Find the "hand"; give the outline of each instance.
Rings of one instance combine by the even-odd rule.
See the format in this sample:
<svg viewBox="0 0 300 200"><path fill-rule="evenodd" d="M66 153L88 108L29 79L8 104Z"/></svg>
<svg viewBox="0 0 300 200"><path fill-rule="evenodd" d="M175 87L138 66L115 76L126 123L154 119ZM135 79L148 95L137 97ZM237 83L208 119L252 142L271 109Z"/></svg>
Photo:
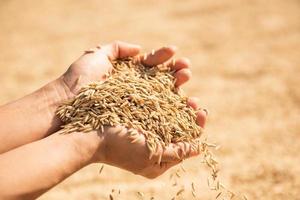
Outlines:
<svg viewBox="0 0 300 200"><path fill-rule="evenodd" d="M141 46L118 41L111 44L105 45L101 47L99 46L87 51L69 67L67 71L60 77L61 83L60 88L64 89L68 96L71 97L78 92L81 87L91 82L96 81L104 81L106 78L106 73L110 71L112 67L110 60L113 60L121 58L137 56L140 52ZM171 58L174 54L176 49L173 45L169 47L164 47L159 49L152 54L148 54L145 58L142 55L141 59L144 64L149 66L158 65L163 63ZM189 60L185 58L181 58L175 61L175 63L171 62L167 63L169 65L178 72L174 75L177 79L176 87L177 85L178 87L190 79L191 75L191 71L188 69L189 65Z"/></svg>
<svg viewBox="0 0 300 200"><path fill-rule="evenodd" d="M52 85L55 85L55 97L53 98L54 95L49 95L49 109L50 117L54 118L51 130L58 130L61 124L61 122L54 114L57 108L63 101L73 97L77 94L81 87L93 81L103 81L106 79L106 75L112 68L111 60L114 60L127 57L136 57L140 52L141 46L118 41L111 44L96 47L91 50L86 51L83 55L76 60L61 77L54 81ZM144 65L149 66L164 64L168 65L175 71L174 75L177 81L175 82L176 87L179 87L190 79L191 75L191 72L189 68L190 64L189 60L185 58L180 58L174 61L169 61L171 57L175 54L176 47L172 46L167 47L163 47L153 52L144 55L139 58ZM44 92L47 97L49 92ZM190 105L194 105L193 101Z"/></svg>
<svg viewBox="0 0 300 200"><path fill-rule="evenodd" d="M83 135L84 140L88 140L87 145L79 145L79 148L91 148L94 155L90 162L100 162L115 166L149 178L155 178L163 173L171 167L192 156L199 155L198 151L192 149L188 143L183 143L171 144L164 149L160 146L153 156L149 160L150 152L146 146L146 141L144 135L139 132L135 138L130 137L126 128L121 126L117 127L106 127L103 134L96 131ZM105 80L104 74L112 67L108 59L113 59L136 55L139 51L138 46L121 43L105 46L93 53L85 54L81 58L71 65L65 76L70 76L65 81L69 86L70 90L75 93L80 86L76 80L79 74L92 78L94 80ZM175 76L177 80L176 86L179 87L191 78L190 63L186 58L177 59L174 63L168 60L175 54L175 47L164 47L151 54L141 57L142 61L145 65L151 66L164 63L176 70ZM199 126L204 127L207 113L201 110L197 115L197 122ZM197 110L196 98L190 98L187 104ZM93 74L88 71L94 68L98 73ZM101 61L97 59L102 58Z"/></svg>
<svg viewBox="0 0 300 200"><path fill-rule="evenodd" d="M71 96L77 93L80 88L86 84L95 81L101 81L105 80L106 76L105 74L111 70L112 66L110 60L114 60L119 58L130 57L136 56L140 51L140 46L123 42L114 42L114 43L102 46L102 47L98 46L92 50L88 50L78 59L71 65L61 78L63 82L68 87L66 92L71 93Z"/></svg>
<svg viewBox="0 0 300 200"><path fill-rule="evenodd" d="M155 178L162 174L170 168L178 164L183 160L198 155L199 153L197 149L192 149L190 144L185 142L175 143L177 144L171 144L164 148L162 146L158 145L157 151L152 154L146 146L146 139L144 135L136 131L136 136L133 137L129 136L128 131L133 131L121 126L116 127L106 127L103 133L93 131L88 137L94 138L93 141L100 141L96 152L93 157L91 162L99 162L114 166L148 178ZM92 146L90 142L88 146Z"/></svg>

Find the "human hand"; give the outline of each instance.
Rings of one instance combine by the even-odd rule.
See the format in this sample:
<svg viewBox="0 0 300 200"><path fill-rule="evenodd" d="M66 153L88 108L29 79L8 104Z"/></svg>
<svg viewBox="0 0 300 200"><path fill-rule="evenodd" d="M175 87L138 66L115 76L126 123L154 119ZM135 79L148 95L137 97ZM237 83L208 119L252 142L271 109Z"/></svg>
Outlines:
<svg viewBox="0 0 300 200"><path fill-rule="evenodd" d="M102 47L98 46L92 49L88 50L80 57L73 63L70 66L67 71L63 74L61 78L63 86L68 86L64 88L69 95L72 96L77 93L80 88L85 85L91 82L96 81L101 81L105 80L107 73L112 69L112 65L110 61L120 58L136 56L140 51L140 46L123 42L114 42L114 43L102 46Z"/></svg>
<svg viewBox="0 0 300 200"><path fill-rule="evenodd" d="M161 145L151 157L150 152L146 145L146 141L145 136L141 133L136 133L135 137L130 136L129 132L133 131L121 126L117 127L106 127L103 133L95 131L84 135L85 139L83 140L88 140L87 145L80 145L80 148L92 148L93 156L90 162L100 162L115 166L149 178L154 178L160 175L173 166L181 162L182 160L200 154L197 150L191 148L190 144L181 142L176 144L171 144L164 149ZM175 63L168 60L175 54L175 47L164 47L142 58L142 62L146 65L150 66L164 63L170 66L176 71L175 74L177 80L176 84L177 88L190 79L191 75L189 60L183 58L176 60ZM197 115L197 122L199 126L204 127L207 113L203 111L199 111ZM197 105L194 98L190 98L187 104L197 110Z"/></svg>
<svg viewBox="0 0 300 200"><path fill-rule="evenodd" d="M37 99L41 99L44 105L40 106L47 110L42 112L43 117L39 118L40 123L35 123L39 133L37 139L53 133L57 131L63 123L61 121L55 114L58 107L62 102L71 98L77 94L81 87L91 82L98 81L103 81L106 79L106 75L112 68L111 60L127 57L137 57L140 52L141 46L118 41L105 45L96 47L91 51L87 51L73 63L70 66L64 74L44 87L38 92ZM150 53L146 56L141 56L140 59L144 64L149 66L162 64L174 55L176 48L172 46L161 48L154 52L154 54ZM186 82L192 74L188 68L189 62L186 58L181 58L176 60L174 66L171 66L177 71L175 74L177 81L176 85L179 86ZM173 65L173 62L169 62L168 65ZM39 124L44 124L44 126L40 126Z"/></svg>
<svg viewBox="0 0 300 200"><path fill-rule="evenodd" d="M96 131L89 133L94 142L98 140L99 144L97 150L92 158L91 162L99 162L114 166L148 178L155 178L162 174L170 168L178 164L184 160L197 155L200 153L197 149L192 148L191 144L184 142L174 143L170 144L164 148L159 144L155 152L150 152L146 144L146 138L142 133L138 133L136 130L128 129L119 125L118 127L109 127L105 128L103 133L97 132ZM133 132L135 132L134 136L131 136ZM89 144L91 148L91 143L89 143Z"/></svg>
<svg viewBox="0 0 300 200"><path fill-rule="evenodd" d="M132 57L137 56L140 52L141 47L138 45L118 41L116 42L102 46L98 46L90 50L85 51L85 53L73 63L70 66L66 72L61 76L59 80L61 81L58 89L63 89L69 98L78 92L81 87L91 82L96 81L104 81L106 78L106 74L112 69L112 65L110 61L122 58L128 57ZM159 49L153 53L145 54L148 56L141 56L141 60L144 64L149 66L158 65L163 63L171 58L175 54L176 49L173 45L168 47L163 47ZM186 82L191 76L190 70L188 69L189 65L189 60L185 58L181 58L173 62L167 63L176 71L175 76L177 79L176 86L179 86Z"/></svg>

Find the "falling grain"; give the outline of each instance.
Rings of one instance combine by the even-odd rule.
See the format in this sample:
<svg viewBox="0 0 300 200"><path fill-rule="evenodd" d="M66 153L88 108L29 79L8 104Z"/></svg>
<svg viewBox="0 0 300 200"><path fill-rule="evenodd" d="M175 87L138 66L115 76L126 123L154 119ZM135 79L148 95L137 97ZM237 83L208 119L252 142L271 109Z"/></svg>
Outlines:
<svg viewBox="0 0 300 200"><path fill-rule="evenodd" d="M186 170L183 165L180 165L181 170L184 172L186 172Z"/></svg>
<svg viewBox="0 0 300 200"><path fill-rule="evenodd" d="M104 168L104 165L102 165L99 171L99 174L101 174Z"/></svg>
<svg viewBox="0 0 300 200"><path fill-rule="evenodd" d="M196 195L195 191L192 191L192 196L195 197L196 197Z"/></svg>
<svg viewBox="0 0 300 200"><path fill-rule="evenodd" d="M191 183L192 191L195 191L195 186L194 182Z"/></svg>
<svg viewBox="0 0 300 200"><path fill-rule="evenodd" d="M247 196L245 195L243 195L244 200L248 200Z"/></svg>
<svg viewBox="0 0 300 200"><path fill-rule="evenodd" d="M176 196L178 196L182 194L185 190L183 187L182 189L178 190L176 194Z"/></svg>
<svg viewBox="0 0 300 200"><path fill-rule="evenodd" d="M145 196L143 192L137 192L138 195L142 198Z"/></svg>
<svg viewBox="0 0 300 200"><path fill-rule="evenodd" d="M216 199L217 199L221 196L222 192L219 192L215 198Z"/></svg>

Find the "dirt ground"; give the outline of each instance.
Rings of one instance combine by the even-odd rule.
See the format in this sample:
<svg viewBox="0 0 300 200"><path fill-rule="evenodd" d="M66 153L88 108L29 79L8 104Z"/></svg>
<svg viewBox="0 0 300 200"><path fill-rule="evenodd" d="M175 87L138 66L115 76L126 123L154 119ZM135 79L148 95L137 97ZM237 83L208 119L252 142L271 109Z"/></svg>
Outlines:
<svg viewBox="0 0 300 200"><path fill-rule="evenodd" d="M34 90L63 73L71 62L81 54L84 49L118 39L142 44L144 51L168 44L177 45L180 49L177 56L185 56L190 58L192 62L193 78L184 88L190 96L199 96L201 105L209 109L210 113L207 129L210 140L219 143L222 147L217 153L221 168L221 181L234 191L245 193L249 199L262 199L275 200L284 199L293 200L300 199L300 77L300 0L241 0L145 1L123 1L119 0L103 1L92 0L82 1L60 0L31 0L0 0L0 78L1 82L0 99L1 104L20 97ZM101 165L94 165L84 168L41 197L40 200L59 199L89 200L98 199L107 199L112 188L122 190L119 199L140 199L135 192L139 191L144 192L148 200L152 194L156 199L170 199L176 191L169 182L170 172L154 180L149 180L106 165L101 175L97 174ZM188 173L182 175L181 184L185 185L184 199L192 199L189 185L191 181L196 182L197 199L214 199L215 193L209 191L206 184L207 170L200 164L200 158L194 158L183 163Z"/></svg>

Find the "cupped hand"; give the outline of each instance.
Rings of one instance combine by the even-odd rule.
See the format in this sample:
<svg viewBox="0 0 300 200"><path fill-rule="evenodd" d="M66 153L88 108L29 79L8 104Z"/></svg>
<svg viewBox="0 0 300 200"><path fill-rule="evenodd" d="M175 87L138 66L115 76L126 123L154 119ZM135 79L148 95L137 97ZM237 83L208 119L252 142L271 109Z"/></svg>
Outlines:
<svg viewBox="0 0 300 200"><path fill-rule="evenodd" d="M181 142L182 143L171 144L165 148L159 146L154 154L150 156L150 151L147 149L145 136L141 133L137 133L134 138L130 135L125 127L120 126L118 127L106 127L103 133L94 131L86 136L94 142L98 140L97 149L93 157L92 162L101 162L118 167L149 178L154 178L160 175L173 166L188 158L200 154L197 150L191 148L190 144ZM110 61L120 58L137 56L140 52L140 46L123 42L114 42L114 43L95 48L87 51L76 61L71 65L67 71L62 77L63 82L71 96L77 93L82 86L93 81L104 81L106 77L106 73L110 71L112 66ZM179 87L188 81L191 77L190 63L188 59L184 58L180 58L176 60L171 60L175 53L177 47L170 46L168 47L163 47L153 52L143 55L139 58L145 65L150 67L155 65L164 64L169 66L175 71L174 75L176 79L175 87ZM197 122L199 126L204 127L207 113L204 110L197 113ZM190 98L187 103L194 109L198 108L195 98Z"/></svg>
<svg viewBox="0 0 300 200"><path fill-rule="evenodd" d="M76 94L82 86L94 81L103 81L106 79L106 75L112 68L111 61L122 58L131 57L137 56L140 52L141 47L139 45L127 43L125 42L117 41L110 44L105 45L101 46L97 46L87 51L73 63L70 66L67 71L63 74L61 78L69 93ZM155 51L145 55L141 56L141 60L145 65L150 66L158 65L164 63L168 64L172 68L176 71L175 76L177 79L176 85L178 87L190 79L191 75L191 71L189 69L189 60L185 58L181 58L171 62L166 62L168 60L175 54L176 48L177 47L171 46L167 47L163 47Z"/></svg>
<svg viewBox="0 0 300 200"><path fill-rule="evenodd" d="M117 127L106 127L103 133L94 131L92 137L97 137L101 141L99 147L93 157L91 162L99 162L114 166L148 178L155 178L162 174L170 168L178 164L184 160L199 154L198 149L193 148L190 144L186 142L172 143L164 148L159 144L155 152L150 152L146 144L146 139L143 134L131 129L129 130L121 125Z"/></svg>
<svg viewBox="0 0 300 200"><path fill-rule="evenodd" d="M72 63L68 69L61 78L63 82L64 86L66 86L66 91L71 96L77 93L81 87L91 82L96 81L101 81L105 80L107 73L112 69L112 65L110 61L120 58L136 56L140 51L140 47L141 46L118 41L107 45L103 45L102 47L98 46L92 49L88 50L80 57L73 63Z"/></svg>

